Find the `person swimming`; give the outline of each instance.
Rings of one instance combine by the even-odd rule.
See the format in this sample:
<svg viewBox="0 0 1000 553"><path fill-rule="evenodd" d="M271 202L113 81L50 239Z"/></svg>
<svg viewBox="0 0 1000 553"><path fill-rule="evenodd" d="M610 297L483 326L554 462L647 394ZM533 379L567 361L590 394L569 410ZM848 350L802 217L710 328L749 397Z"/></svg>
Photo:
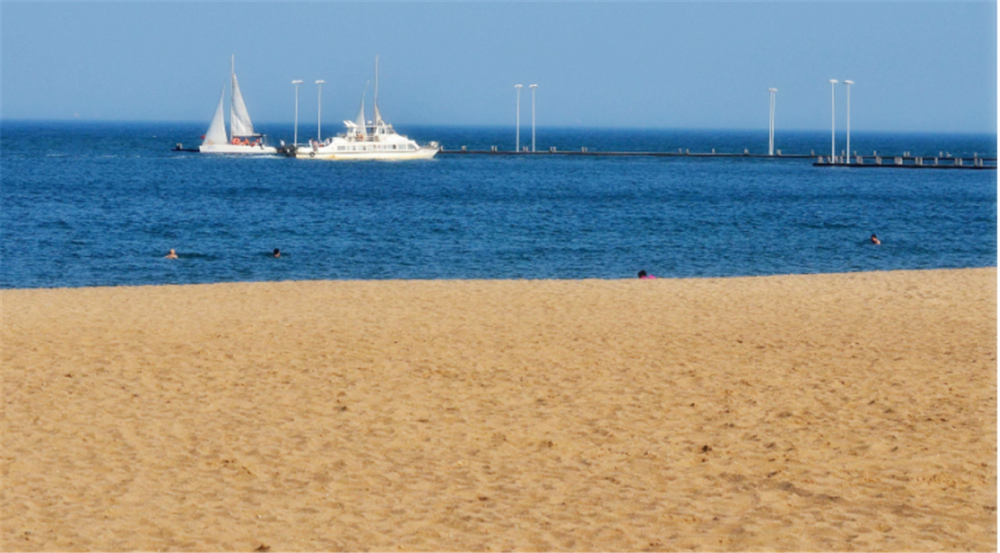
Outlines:
<svg viewBox="0 0 1000 553"><path fill-rule="evenodd" d="M175 249L170 249L168 254L164 257L168 259L177 259L178 257L175 251Z"/></svg>
<svg viewBox="0 0 1000 553"><path fill-rule="evenodd" d="M881 242L874 233L873 235L872 233L870 240L872 244L879 245L881 244Z"/></svg>
<svg viewBox="0 0 1000 553"><path fill-rule="evenodd" d="M281 254L280 253L280 249L276 248L273 250L272 257L277 258L279 258Z"/></svg>

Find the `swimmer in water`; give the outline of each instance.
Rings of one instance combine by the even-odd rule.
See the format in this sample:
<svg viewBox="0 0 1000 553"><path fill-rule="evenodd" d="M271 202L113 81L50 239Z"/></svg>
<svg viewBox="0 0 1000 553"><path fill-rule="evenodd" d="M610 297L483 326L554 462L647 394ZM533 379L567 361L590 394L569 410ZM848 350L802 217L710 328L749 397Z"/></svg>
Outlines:
<svg viewBox="0 0 1000 553"><path fill-rule="evenodd" d="M875 234L872 234L870 239L872 244L879 245L881 244L881 242L877 237Z"/></svg>
<svg viewBox="0 0 1000 553"><path fill-rule="evenodd" d="M280 256L280 249L276 248L274 248L272 256L275 258L279 258Z"/></svg>
<svg viewBox="0 0 1000 553"><path fill-rule="evenodd" d="M170 249L168 254L164 258L171 259L177 259L178 257L175 251L175 249Z"/></svg>

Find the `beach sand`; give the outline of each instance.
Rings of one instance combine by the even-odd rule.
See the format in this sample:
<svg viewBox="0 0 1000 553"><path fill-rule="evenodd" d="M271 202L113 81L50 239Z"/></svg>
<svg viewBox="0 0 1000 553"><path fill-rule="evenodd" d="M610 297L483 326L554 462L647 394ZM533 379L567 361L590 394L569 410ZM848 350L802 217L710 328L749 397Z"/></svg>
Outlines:
<svg viewBox="0 0 1000 553"><path fill-rule="evenodd" d="M2 550L156 550L273 551L379 550L588 551L692 550L995 551L997 546L997 271L977 269L679 280L296 282L2 291Z"/></svg>

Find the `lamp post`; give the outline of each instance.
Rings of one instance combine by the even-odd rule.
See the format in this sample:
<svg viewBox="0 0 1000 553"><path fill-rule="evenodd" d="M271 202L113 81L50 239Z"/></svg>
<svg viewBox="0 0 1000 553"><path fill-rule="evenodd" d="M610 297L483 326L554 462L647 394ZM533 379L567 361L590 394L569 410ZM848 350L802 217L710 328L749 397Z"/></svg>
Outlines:
<svg viewBox="0 0 1000 553"><path fill-rule="evenodd" d="M316 80L315 82L318 86L318 114L317 137L317 141L321 141L321 96L322 86L325 82L325 80Z"/></svg>
<svg viewBox="0 0 1000 553"><path fill-rule="evenodd" d="M835 84L839 82L834 79L830 79L831 87L831 163L835 163L835 119L834 114L835 110L834 95L834 90Z"/></svg>
<svg viewBox="0 0 1000 553"><path fill-rule="evenodd" d="M847 154L847 163L850 164L851 162L850 137L850 91L851 85L855 83L850 80L845 80L844 82L847 86Z"/></svg>
<svg viewBox="0 0 1000 553"><path fill-rule="evenodd" d="M515 87L517 94L517 103L516 126L516 144L515 151L520 151L519 140L519 105L520 91L524 86L518 83Z"/></svg>
<svg viewBox="0 0 1000 553"><path fill-rule="evenodd" d="M533 84L529 86L532 93L532 152L535 153L535 90L538 86L537 84Z"/></svg>
<svg viewBox="0 0 1000 553"><path fill-rule="evenodd" d="M769 128L769 155L774 156L774 134L775 126L774 128L775 105L775 94L778 90L774 88L769 89L770 95L770 105Z"/></svg>
<svg viewBox="0 0 1000 553"><path fill-rule="evenodd" d="M299 85L303 83L303 80L293 80L292 83L295 87L295 107L294 130L294 135L293 144L297 146L297 132L298 110L298 101Z"/></svg>

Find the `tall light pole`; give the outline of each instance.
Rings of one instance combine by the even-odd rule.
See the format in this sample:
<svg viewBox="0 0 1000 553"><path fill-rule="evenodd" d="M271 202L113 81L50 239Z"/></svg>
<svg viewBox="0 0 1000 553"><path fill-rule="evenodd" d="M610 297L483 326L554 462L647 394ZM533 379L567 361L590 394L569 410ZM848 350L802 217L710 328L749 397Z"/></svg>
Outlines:
<svg viewBox="0 0 1000 553"><path fill-rule="evenodd" d="M316 80L315 82L318 86L318 120L317 137L317 141L321 141L321 98L322 84L324 84L326 80Z"/></svg>
<svg viewBox="0 0 1000 553"><path fill-rule="evenodd" d="M850 164L851 162L850 137L850 85L854 84L854 82L850 80L845 80L844 82L847 86L847 154L847 163Z"/></svg>
<svg viewBox="0 0 1000 553"><path fill-rule="evenodd" d="M529 86L532 93L532 152L535 153L535 90L538 86L537 84L533 84Z"/></svg>
<svg viewBox="0 0 1000 553"><path fill-rule="evenodd" d="M519 105L520 91L524 86L518 83L515 87L517 94L517 104L516 127L516 144L515 151L520 151L519 140Z"/></svg>
<svg viewBox="0 0 1000 553"><path fill-rule="evenodd" d="M835 84L839 82L834 79L830 79L831 87L831 163L835 163L835 120L834 113L835 109L834 96L834 90Z"/></svg>
<svg viewBox="0 0 1000 553"><path fill-rule="evenodd" d="M293 80L292 83L295 87L295 107L294 130L294 135L293 144L297 146L297 131L298 111L298 107L299 85L304 82L301 80Z"/></svg>
<svg viewBox="0 0 1000 553"><path fill-rule="evenodd" d="M770 106L769 129L769 155L774 156L774 133L775 127L774 123L775 119L775 94L778 90L774 88L769 89L770 95Z"/></svg>

